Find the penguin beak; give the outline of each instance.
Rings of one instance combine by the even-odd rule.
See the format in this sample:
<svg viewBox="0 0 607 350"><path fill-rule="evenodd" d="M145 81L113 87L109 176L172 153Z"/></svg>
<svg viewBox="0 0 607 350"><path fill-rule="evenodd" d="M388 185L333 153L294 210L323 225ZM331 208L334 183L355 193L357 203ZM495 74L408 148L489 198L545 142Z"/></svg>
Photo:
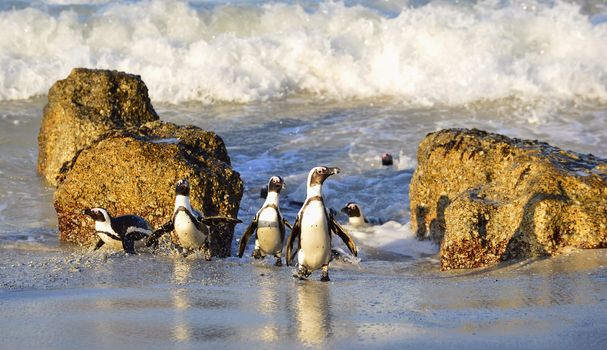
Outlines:
<svg viewBox="0 0 607 350"><path fill-rule="evenodd" d="M327 169L329 170L329 175L339 174L340 172L340 168L336 167L331 168Z"/></svg>
<svg viewBox="0 0 607 350"><path fill-rule="evenodd" d="M348 214L348 207L346 206L342 208L341 207L340 212L347 214Z"/></svg>
<svg viewBox="0 0 607 350"><path fill-rule="evenodd" d="M91 209L86 209L82 210L81 214L86 215L92 217L93 212L92 211Z"/></svg>

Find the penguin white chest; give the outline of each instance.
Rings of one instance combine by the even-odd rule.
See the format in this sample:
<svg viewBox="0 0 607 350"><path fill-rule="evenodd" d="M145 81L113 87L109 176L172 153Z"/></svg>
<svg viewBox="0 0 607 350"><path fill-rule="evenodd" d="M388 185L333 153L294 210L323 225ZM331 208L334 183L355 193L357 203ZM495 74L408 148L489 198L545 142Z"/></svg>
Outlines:
<svg viewBox="0 0 607 350"><path fill-rule="evenodd" d="M299 257L299 263L312 270L316 270L329 262L331 247L329 229L324 206L321 201L312 201L306 208L302 214L301 221L301 244Z"/></svg>
<svg viewBox="0 0 607 350"><path fill-rule="evenodd" d="M279 253L282 251L282 239L279 224L279 217L277 211L273 208L266 208L259 213L257 232L257 238L260 250L266 255L271 255Z"/></svg>
<svg viewBox="0 0 607 350"><path fill-rule="evenodd" d="M110 249L115 250L122 250L123 248L122 241L117 233L112 229L111 225L106 223L96 222L95 225L96 232L100 239L104 241L105 246Z"/></svg>
<svg viewBox="0 0 607 350"><path fill-rule="evenodd" d="M104 241L105 245L108 248L114 250L122 250L123 248L122 240L117 240L112 238L103 232L97 232L98 236Z"/></svg>
<svg viewBox="0 0 607 350"><path fill-rule="evenodd" d="M365 221L363 217L359 216L357 217L349 217L349 221L348 222L351 226L356 227L361 227L369 225L365 222Z"/></svg>
<svg viewBox="0 0 607 350"><path fill-rule="evenodd" d="M202 232L197 228L195 224L190 217L186 212L179 211L175 216L174 221L174 230L179 240L179 244L184 248L191 249L196 249L203 245L207 237L207 232Z"/></svg>

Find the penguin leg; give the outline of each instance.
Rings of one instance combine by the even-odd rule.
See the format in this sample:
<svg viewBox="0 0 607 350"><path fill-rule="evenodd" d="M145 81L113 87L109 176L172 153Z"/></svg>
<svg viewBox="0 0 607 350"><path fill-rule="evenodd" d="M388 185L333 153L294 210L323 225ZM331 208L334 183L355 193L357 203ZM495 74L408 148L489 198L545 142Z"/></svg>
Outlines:
<svg viewBox="0 0 607 350"><path fill-rule="evenodd" d="M102 239L99 239L99 240L96 244L93 250L94 251L95 251L101 248L105 243Z"/></svg>
<svg viewBox="0 0 607 350"><path fill-rule="evenodd" d="M123 238L122 243L124 251L129 254L135 254L134 243L135 243L133 239L127 235Z"/></svg>
<svg viewBox="0 0 607 350"><path fill-rule="evenodd" d="M259 247L259 242L256 238L255 242L255 246L254 250L252 254L252 257L257 260L259 259L263 259L264 257L261 252L260 248Z"/></svg>
<svg viewBox="0 0 607 350"><path fill-rule="evenodd" d="M280 253L276 253L274 256L276 259L274 265L275 266L279 267L283 265L282 262L281 254Z"/></svg>
<svg viewBox="0 0 607 350"><path fill-rule="evenodd" d="M326 282L330 281L329 274L329 266L330 265L326 264L322 266L321 278L320 280L324 282Z"/></svg>
<svg viewBox="0 0 607 350"><path fill-rule="evenodd" d="M292 276L301 280L308 280L306 279L310 276L311 272L305 265L300 264L298 268L297 274L295 274Z"/></svg>
<svg viewBox="0 0 607 350"><path fill-rule="evenodd" d="M190 250L183 247L179 245L178 244L175 248L178 254L185 258L190 255L191 251Z"/></svg>

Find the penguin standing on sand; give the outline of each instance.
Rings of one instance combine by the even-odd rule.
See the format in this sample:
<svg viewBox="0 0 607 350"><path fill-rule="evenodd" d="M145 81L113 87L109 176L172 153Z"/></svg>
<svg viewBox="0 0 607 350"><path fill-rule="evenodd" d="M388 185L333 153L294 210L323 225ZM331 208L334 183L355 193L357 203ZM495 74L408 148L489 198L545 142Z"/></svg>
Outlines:
<svg viewBox="0 0 607 350"><path fill-rule="evenodd" d="M251 235L256 232L255 248L252 256L256 259L262 259L268 255L273 255L276 259L275 266L282 266L282 252L285 235L285 224L289 225L283 217L279 208L279 195L284 186L284 182L282 178L278 176L273 176L269 180L265 202L245 231L239 245L238 257L242 257L248 241Z"/></svg>
<svg viewBox="0 0 607 350"><path fill-rule="evenodd" d="M135 245L139 246L143 245L144 241L152 232L152 227L144 218L134 215L125 215L112 218L109 214L106 209L100 208L83 209L82 214L90 216L95 222L95 229L99 239L94 249L97 250L106 244L113 249L118 250L122 249L129 254L135 254Z"/></svg>
<svg viewBox="0 0 607 350"><path fill-rule="evenodd" d="M176 196L173 214L170 221L165 224L151 235L147 242L147 246L155 245L159 237L168 232L173 231L175 232L179 245L184 249L190 251L198 249L202 249L204 255L206 260L211 260L211 255L209 241L210 231L209 226L219 223L240 223L241 221L234 218L218 216L210 217L203 217L201 213L191 207L189 196L190 192L190 184L185 178L176 182Z"/></svg>
<svg viewBox="0 0 607 350"><path fill-rule="evenodd" d="M298 241L298 273L294 276L305 280L313 271L322 268L321 281L329 281L328 267L331 256L331 232L335 233L342 239L354 256L357 256L357 248L354 242L347 233L327 211L324 205L322 194L322 184L329 176L339 173L339 168L315 167L310 171L307 181L307 197L297 216L287 243L287 265L290 265L293 257L292 253L294 242Z"/></svg>

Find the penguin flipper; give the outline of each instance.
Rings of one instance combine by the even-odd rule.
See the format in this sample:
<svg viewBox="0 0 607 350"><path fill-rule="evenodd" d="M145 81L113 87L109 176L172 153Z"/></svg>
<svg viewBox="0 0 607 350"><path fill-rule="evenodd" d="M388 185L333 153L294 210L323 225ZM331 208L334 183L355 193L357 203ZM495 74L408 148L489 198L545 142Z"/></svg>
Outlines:
<svg viewBox="0 0 607 350"><path fill-rule="evenodd" d="M163 226L156 230L150 235L148 237L146 241L146 246L148 247L153 246L157 246L159 238L168 232L171 232L174 228L174 222L171 218L171 220L163 225Z"/></svg>
<svg viewBox="0 0 607 350"><path fill-rule="evenodd" d="M236 218L223 216L210 216L202 218L199 221L208 226L211 226L220 223L234 223L232 224L242 223L242 221Z"/></svg>
<svg viewBox="0 0 607 350"><path fill-rule="evenodd" d="M99 240L96 244L93 250L94 251L95 251L101 248L105 243L102 239L99 239Z"/></svg>
<svg viewBox="0 0 607 350"><path fill-rule="evenodd" d="M354 256L357 256L357 248L353 240L345 230L335 219L332 215L329 215L329 222L330 230L339 236L342 240L347 246Z"/></svg>
<svg viewBox="0 0 607 350"><path fill-rule="evenodd" d="M288 221L286 218L283 218L282 221L291 231L293 228L293 227Z"/></svg>
<svg viewBox="0 0 607 350"><path fill-rule="evenodd" d="M258 222L257 215L251 222L250 224L245 231L241 239L239 244L238 257L242 258L243 255L248 241L250 237L255 231L257 228Z"/></svg>
<svg viewBox="0 0 607 350"><path fill-rule="evenodd" d="M287 266L291 266L291 262L294 257L295 253L299 250L299 241L301 232L301 228L299 218L298 216L295 221L293 225L287 242L286 261ZM293 252L293 245L296 238L298 239L298 245L297 249Z"/></svg>

